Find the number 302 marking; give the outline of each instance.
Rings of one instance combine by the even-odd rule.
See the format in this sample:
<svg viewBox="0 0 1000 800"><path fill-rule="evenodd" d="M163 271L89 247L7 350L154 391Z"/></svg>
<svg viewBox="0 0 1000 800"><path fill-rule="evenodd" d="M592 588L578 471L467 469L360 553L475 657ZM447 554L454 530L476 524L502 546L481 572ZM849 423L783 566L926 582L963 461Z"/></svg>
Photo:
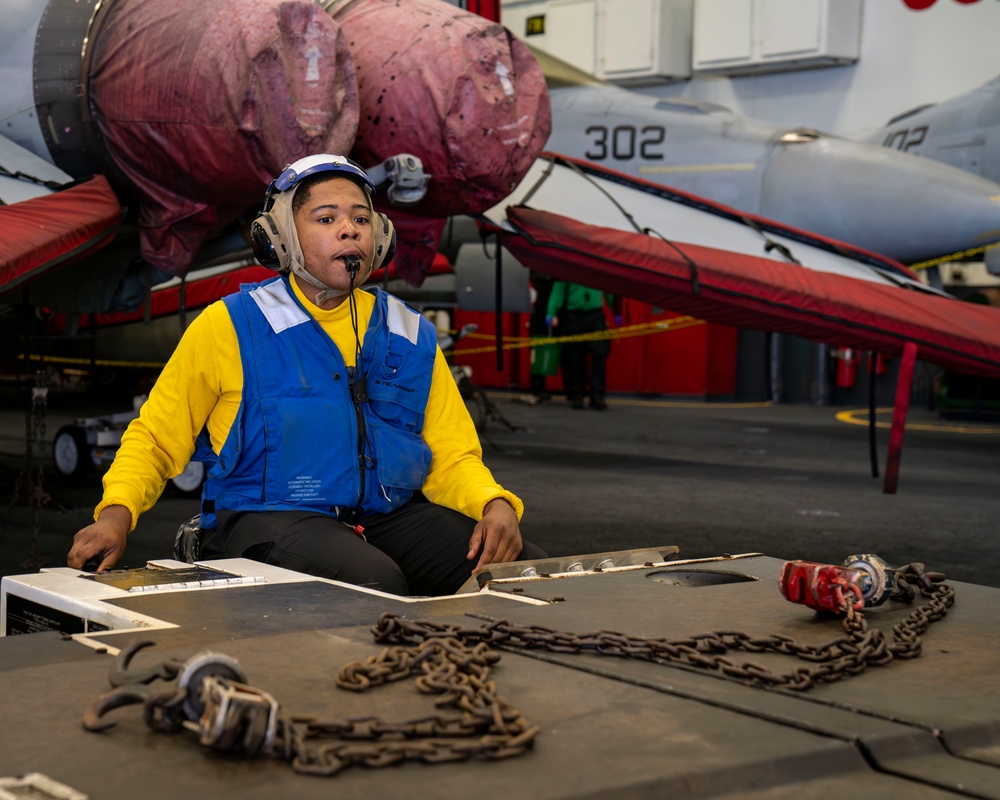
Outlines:
<svg viewBox="0 0 1000 800"><path fill-rule="evenodd" d="M638 151L642 158L652 160L663 160L664 154L652 148L663 143L665 138L665 127L656 125L645 125L639 131L632 125L622 125L611 128L601 125L592 125L585 129L586 135L591 137L590 148L584 155L588 160L599 161L608 158L610 152L611 157L618 160L632 160L636 154L636 146L638 141Z"/></svg>

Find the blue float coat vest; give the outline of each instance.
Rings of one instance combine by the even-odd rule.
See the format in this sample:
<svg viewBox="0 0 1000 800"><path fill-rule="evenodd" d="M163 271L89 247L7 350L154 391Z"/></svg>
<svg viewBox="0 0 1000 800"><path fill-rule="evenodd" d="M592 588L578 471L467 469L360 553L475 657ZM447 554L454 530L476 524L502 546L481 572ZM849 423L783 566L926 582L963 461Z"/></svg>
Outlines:
<svg viewBox="0 0 1000 800"><path fill-rule="evenodd" d="M239 292L224 298L238 338L243 374L243 394L236 418L216 460L209 468L203 494L201 527L215 528L215 510L313 510L343 518L346 514L386 513L405 503L425 482L432 455L421 435L436 351L436 330L425 318L379 288L362 349L367 401L353 401L347 367L335 343L298 301L286 278L280 277L260 284L244 285ZM207 435L203 434L196 458L203 454Z"/></svg>

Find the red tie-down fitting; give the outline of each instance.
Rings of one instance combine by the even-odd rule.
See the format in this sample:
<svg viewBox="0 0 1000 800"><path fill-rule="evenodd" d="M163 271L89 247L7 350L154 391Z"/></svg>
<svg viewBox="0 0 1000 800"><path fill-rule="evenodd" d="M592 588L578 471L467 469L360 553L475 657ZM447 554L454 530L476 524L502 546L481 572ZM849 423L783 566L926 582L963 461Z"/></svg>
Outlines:
<svg viewBox="0 0 1000 800"><path fill-rule="evenodd" d="M804 561L791 561L784 564L779 580L779 587L784 597L791 602L803 604L813 609L845 614L848 604L858 611L863 608L864 602L862 589L864 574L860 571L844 567Z"/></svg>

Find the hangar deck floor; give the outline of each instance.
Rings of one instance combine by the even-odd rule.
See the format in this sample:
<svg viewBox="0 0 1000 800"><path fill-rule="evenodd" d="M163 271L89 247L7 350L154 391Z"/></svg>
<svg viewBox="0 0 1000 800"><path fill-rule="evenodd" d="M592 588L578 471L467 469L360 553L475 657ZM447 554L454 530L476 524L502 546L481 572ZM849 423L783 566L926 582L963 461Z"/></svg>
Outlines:
<svg viewBox="0 0 1000 800"><path fill-rule="evenodd" d="M804 559L837 563L852 553L873 552L891 563L921 562L955 580L1000 587L1000 540L993 538L1000 518L1000 424L948 422L929 410L910 409L897 494L884 495L881 480L871 476L867 427L838 420L840 409L802 405L763 406L673 402L614 396L607 412L572 410L560 399L536 407L522 404L515 393L489 393L495 408L517 431L492 418L484 428L484 458L498 479L526 501L522 532L554 556L676 544L683 558L754 552L787 559ZM72 482L56 474L51 459L51 440L60 426L76 418L123 410L63 396L53 398L46 412L44 442L37 447L51 504L36 510L21 498L1 513L0 574L34 573L42 560L61 567L74 532L85 525L101 490L97 472ZM121 566L136 566L169 555L177 525L197 512L197 501L168 491L140 521ZM11 498L25 459L25 402L8 401L0 410L0 497ZM884 473L889 412L879 414L878 446L880 469Z"/></svg>

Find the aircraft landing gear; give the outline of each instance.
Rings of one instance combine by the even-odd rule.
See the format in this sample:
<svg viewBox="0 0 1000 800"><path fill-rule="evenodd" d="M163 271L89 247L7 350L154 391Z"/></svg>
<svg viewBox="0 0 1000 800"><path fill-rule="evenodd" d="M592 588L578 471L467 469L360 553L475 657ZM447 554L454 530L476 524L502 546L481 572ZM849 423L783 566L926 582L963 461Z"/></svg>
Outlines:
<svg viewBox="0 0 1000 800"><path fill-rule="evenodd" d="M73 424L66 425L59 429L53 441L53 462L58 473L67 478L77 478L91 469L111 462L114 458L121 441L121 436L127 426L138 414L138 407L145 398L141 398L133 411L91 418L79 419ZM181 495L194 496L200 494L206 473L205 465L201 462L191 461L183 472L171 479L170 483Z"/></svg>
<svg viewBox="0 0 1000 800"><path fill-rule="evenodd" d="M205 482L206 471L204 463L197 461L191 461L187 466L183 472L171 479L172 485L179 493L190 496L200 495L203 483Z"/></svg>
<svg viewBox="0 0 1000 800"><path fill-rule="evenodd" d="M57 472L66 477L74 477L83 473L87 468L91 460L90 449L84 429L73 424L60 428L53 441L53 458Z"/></svg>

